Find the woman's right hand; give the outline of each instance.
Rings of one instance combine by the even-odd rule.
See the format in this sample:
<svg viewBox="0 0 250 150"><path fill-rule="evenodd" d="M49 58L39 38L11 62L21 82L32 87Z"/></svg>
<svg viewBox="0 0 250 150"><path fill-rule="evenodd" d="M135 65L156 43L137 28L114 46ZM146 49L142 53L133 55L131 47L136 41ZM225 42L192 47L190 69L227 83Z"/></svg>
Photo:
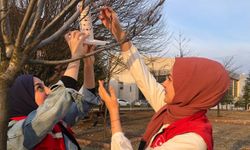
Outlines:
<svg viewBox="0 0 250 150"><path fill-rule="evenodd" d="M117 42L121 42L126 35L127 34L123 31L121 26L117 15L112 8L108 7L103 7L100 12L99 18L102 22L105 27L112 32L112 33L117 41Z"/></svg>
<svg viewBox="0 0 250 150"><path fill-rule="evenodd" d="M119 111L119 106L116 95L115 96L115 92L114 90L110 85L109 89L110 95L109 95L104 87L104 82L99 80L98 83L99 81L99 89L98 87L99 94L102 99L105 103L107 107L111 114L112 112L117 113L120 114L118 113Z"/></svg>

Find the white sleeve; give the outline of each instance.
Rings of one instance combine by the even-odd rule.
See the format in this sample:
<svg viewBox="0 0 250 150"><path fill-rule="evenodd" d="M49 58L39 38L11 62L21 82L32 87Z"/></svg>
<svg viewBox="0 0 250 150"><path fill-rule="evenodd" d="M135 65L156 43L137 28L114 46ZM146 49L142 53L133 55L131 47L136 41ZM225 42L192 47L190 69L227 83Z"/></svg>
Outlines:
<svg viewBox="0 0 250 150"><path fill-rule="evenodd" d="M115 133L113 136L112 134L111 143L111 150L133 150L132 146L129 140L126 138L122 132L119 132Z"/></svg>
<svg viewBox="0 0 250 150"><path fill-rule="evenodd" d="M123 59L127 66L129 71L134 79L138 87L144 95L147 100L154 110L157 111L164 105L167 104L164 102L165 96L165 91L163 86L159 83L156 80L153 76L149 71L142 58L141 58L139 53L137 49L133 44L129 51L123 52L122 53ZM170 59L170 63L171 68L174 62L174 59Z"/></svg>
<svg viewBox="0 0 250 150"><path fill-rule="evenodd" d="M205 142L202 138L202 137L195 133L188 133L184 134L178 135L167 141L167 142L162 144L161 146L154 148L154 150L207 150L207 146Z"/></svg>

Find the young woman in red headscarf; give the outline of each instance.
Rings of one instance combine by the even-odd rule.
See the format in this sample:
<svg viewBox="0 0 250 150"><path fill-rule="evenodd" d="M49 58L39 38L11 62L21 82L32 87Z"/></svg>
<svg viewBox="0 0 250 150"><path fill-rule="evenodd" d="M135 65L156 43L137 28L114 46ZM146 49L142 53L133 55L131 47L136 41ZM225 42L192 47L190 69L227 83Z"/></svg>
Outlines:
<svg viewBox="0 0 250 150"><path fill-rule="evenodd" d="M213 146L212 127L207 118L206 113L208 109L218 104L221 99L229 87L229 80L228 73L222 65L215 61L204 58L193 57L187 58L177 58L169 59L166 69L170 72L166 75L166 79L162 84L158 83L148 70L136 47L132 44L131 40L126 42L121 44L122 56L132 76L135 80L137 85L144 95L152 107L156 112L149 123L145 133L140 144L139 149L190 150L212 150ZM112 138L111 149L133 149L129 141L122 132L121 124L119 114L119 108L113 88L110 88L110 96L103 87L103 84L100 80L99 93L110 112ZM112 33L118 42L122 41L126 34L122 29L116 14L111 8L103 8L100 15L102 22Z"/></svg>

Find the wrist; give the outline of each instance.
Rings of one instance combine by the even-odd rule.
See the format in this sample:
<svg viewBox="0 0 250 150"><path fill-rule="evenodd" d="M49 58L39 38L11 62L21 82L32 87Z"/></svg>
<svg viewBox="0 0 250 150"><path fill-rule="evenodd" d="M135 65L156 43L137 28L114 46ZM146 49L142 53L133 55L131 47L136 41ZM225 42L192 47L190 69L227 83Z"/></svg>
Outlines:
<svg viewBox="0 0 250 150"><path fill-rule="evenodd" d="M84 61L84 66L85 68L89 68L94 66L94 63L88 61Z"/></svg>
<svg viewBox="0 0 250 150"><path fill-rule="evenodd" d="M122 31L120 31L116 33L120 33L115 36L117 42L120 43L127 41L126 40L126 32Z"/></svg>
<svg viewBox="0 0 250 150"><path fill-rule="evenodd" d="M76 58L82 55L76 54L71 54L71 58Z"/></svg>
<svg viewBox="0 0 250 150"><path fill-rule="evenodd" d="M69 66L73 67L71 66L76 66L76 67L80 65L80 60L75 61L71 62L70 61Z"/></svg>
<svg viewBox="0 0 250 150"><path fill-rule="evenodd" d="M115 108L112 108L108 109L110 113L110 115L120 114L119 113L119 107Z"/></svg>
<svg viewBox="0 0 250 150"><path fill-rule="evenodd" d="M111 119L110 122L112 123L116 122L120 122L120 118L115 118L117 119Z"/></svg>

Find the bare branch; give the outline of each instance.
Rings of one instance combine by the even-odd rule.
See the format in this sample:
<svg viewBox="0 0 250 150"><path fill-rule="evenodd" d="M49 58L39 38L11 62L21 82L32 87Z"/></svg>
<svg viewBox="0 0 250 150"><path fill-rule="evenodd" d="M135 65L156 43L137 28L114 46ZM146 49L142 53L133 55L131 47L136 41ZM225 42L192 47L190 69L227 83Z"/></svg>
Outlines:
<svg viewBox="0 0 250 150"><path fill-rule="evenodd" d="M10 11L10 9L5 10L4 8L0 8L0 13L6 11L6 13L2 14L4 15L0 17L0 22L6 18ZM2 4L1 3L1 5L2 5Z"/></svg>
<svg viewBox="0 0 250 150"><path fill-rule="evenodd" d="M58 38L69 28L70 24L71 24L77 19L80 14L80 13L81 12L77 11L70 17L71 18L67 20L62 27L58 30L52 35L48 38L42 41L37 47L38 48L42 47L47 44Z"/></svg>
<svg viewBox="0 0 250 150"><path fill-rule="evenodd" d="M30 58L29 63L36 64L41 64L52 65L63 64L68 63L84 58L88 57L100 52L105 50L106 49L108 48L106 47L104 47L100 49L86 54L75 58L64 60L55 61L41 60L35 60L31 59ZM119 44L114 44L109 47L109 48L117 46Z"/></svg>
<svg viewBox="0 0 250 150"><path fill-rule="evenodd" d="M234 56L228 56L230 57L225 57L222 61L223 65L225 68L229 73L229 75L231 75L235 73L236 73L237 70L241 68L241 66L235 65Z"/></svg>
<svg viewBox="0 0 250 150"><path fill-rule="evenodd" d="M15 46L18 52L19 50L20 52L20 47L23 40L25 29L29 21L32 14L33 9L37 1L38 0L31 0L26 11L25 15L20 27L17 37L16 41Z"/></svg>
<svg viewBox="0 0 250 150"><path fill-rule="evenodd" d="M147 17L142 16L138 16L135 20L133 24L130 28L129 30L131 34L130 33L130 38L135 37L141 34L146 29L147 25L153 26L155 24L161 19L161 15L160 15L156 18L154 15L154 14L157 10L158 9L161 7L165 0L161 0L155 5L157 6L155 6L146 12L147 16L146 14ZM141 24L142 22L143 24L143 25Z"/></svg>
<svg viewBox="0 0 250 150"><path fill-rule="evenodd" d="M106 49L110 49L119 45L125 42L127 42L128 38L127 40L127 36L126 36L120 41L122 42L116 43L115 43L111 45L108 47L103 47L98 50L88 53L82 56L79 56L79 57L66 60L56 61L40 60L35 60L31 59L30 58L29 63L38 64L45 64L50 65L63 64L72 62L78 60L82 58L85 58L93 55L100 52L105 50Z"/></svg>
<svg viewBox="0 0 250 150"><path fill-rule="evenodd" d="M189 48L188 49L188 44L190 41L191 40L183 36L185 35L180 31L179 30L178 38L174 37L175 43L176 41L176 46L174 43L174 47L179 51L179 55L176 56L179 57L183 57L188 56L191 52Z"/></svg>
<svg viewBox="0 0 250 150"><path fill-rule="evenodd" d="M44 28L46 29L43 29L37 37L36 40L40 41L42 37L46 35L49 31L52 28L62 19L63 19L64 16L70 11L75 8L79 1L80 3L80 0L79 0L72 0L57 16Z"/></svg>
<svg viewBox="0 0 250 150"><path fill-rule="evenodd" d="M25 53L28 53L32 50L36 50L37 48L37 46L41 41L43 37L44 36L49 33L50 30L62 19L63 19L64 16L73 9L74 9L80 0L72 0L56 17L46 26L34 40L34 41L26 46L24 50Z"/></svg>
<svg viewBox="0 0 250 150"><path fill-rule="evenodd" d="M34 20L29 32L28 33L25 39L24 43L26 43L34 36L35 28L36 28L41 16L44 4L45 1L43 0L38 0L37 7L37 9Z"/></svg>
<svg viewBox="0 0 250 150"><path fill-rule="evenodd" d="M14 47L12 42L11 41L11 33L9 21L8 16L9 10L8 5L8 1L6 0L0 0L0 17L1 29L3 40L5 47L6 57L9 58L11 57Z"/></svg>

